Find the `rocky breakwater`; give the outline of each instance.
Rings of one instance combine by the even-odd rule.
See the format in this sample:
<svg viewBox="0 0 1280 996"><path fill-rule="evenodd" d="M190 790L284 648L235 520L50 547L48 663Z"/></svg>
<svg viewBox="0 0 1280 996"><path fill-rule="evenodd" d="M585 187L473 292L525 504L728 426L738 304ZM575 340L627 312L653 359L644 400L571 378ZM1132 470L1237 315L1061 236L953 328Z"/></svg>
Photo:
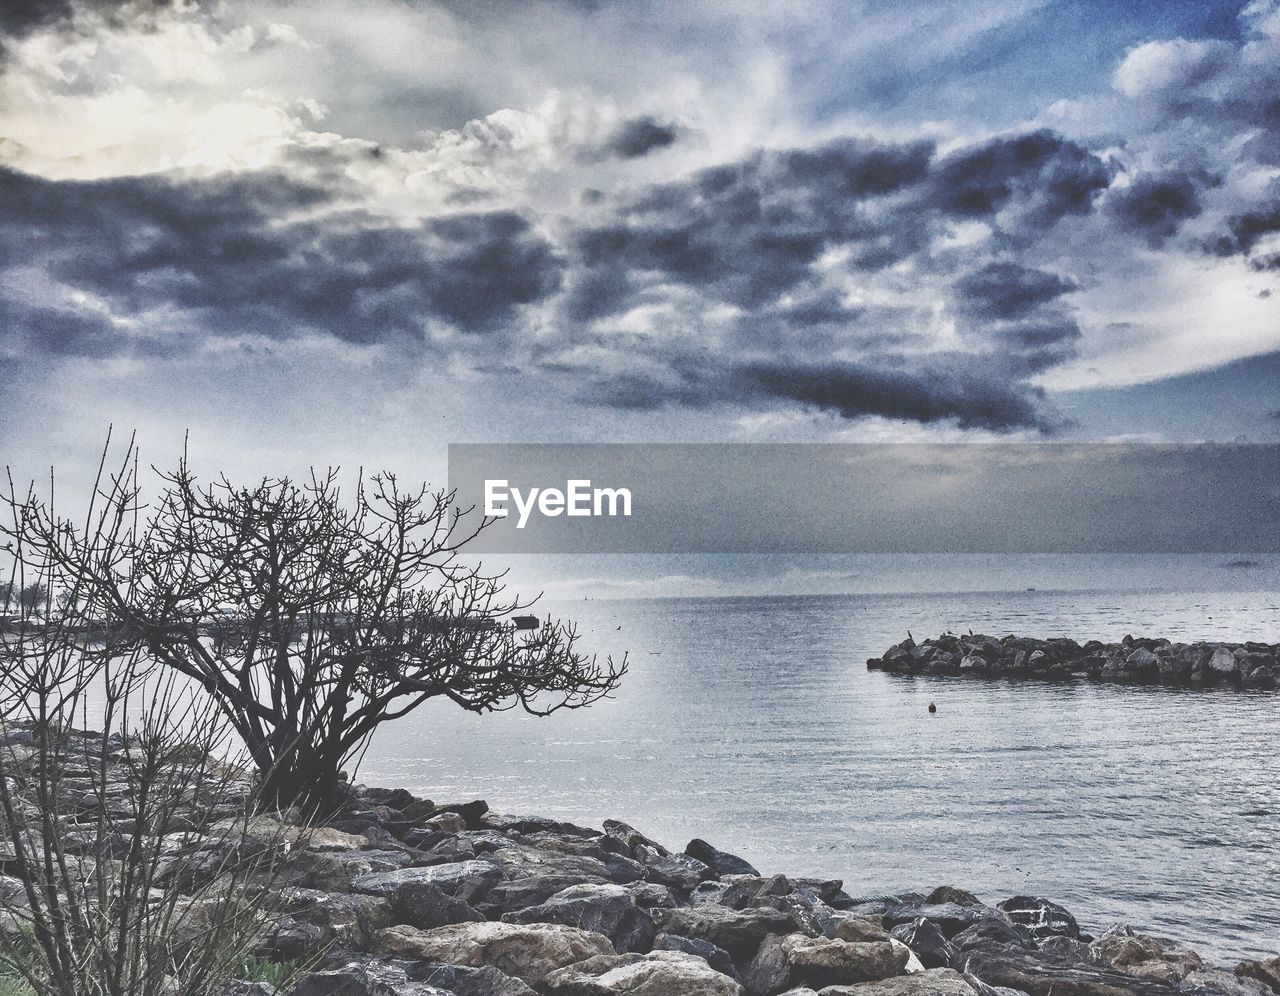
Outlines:
<svg viewBox="0 0 1280 996"><path fill-rule="evenodd" d="M1119 926L1095 937L1083 932L1070 912L1041 897L1014 897L990 906L962 889L942 886L931 893L859 899L840 881L761 874L746 861L698 839L675 853L623 822L609 821L599 830L549 819L495 814L481 801L442 806L400 790L355 788L345 812L289 856L281 887L286 914L262 941L260 954L277 959L318 959L315 969L291 990L292 996L611 996L779 996L913 996L925 994L964 996L1155 996L1173 993L1270 996L1280 992L1280 961L1244 963L1232 972L1209 967L1190 949ZM272 993L260 985L244 993Z"/></svg>
<svg viewBox="0 0 1280 996"><path fill-rule="evenodd" d="M1081 644L1066 638L1044 640L1008 635L999 638L972 634L961 636L947 634L917 643L910 637L867 662L868 669L907 675L945 675L1064 680L1076 679L1198 687L1228 686L1274 690L1280 673L1280 646L1261 643L1176 643L1166 639L1126 637L1118 643L1104 643L1094 640Z"/></svg>
<svg viewBox="0 0 1280 996"><path fill-rule="evenodd" d="M546 818L497 814L481 801L442 805L404 791L354 786L336 816L322 827L301 827L271 816L256 816L229 838L176 813L174 830L156 829L155 851L185 871L156 876L157 891L184 899L202 878L215 886L234 853L278 855L269 884L272 914L254 943L258 957L307 967L285 992L259 980L234 983L225 996L781 996L1018 996L1170 996L1177 993L1228 996L1274 996L1280 992L1280 960L1242 963L1232 971L1208 967L1190 948L1121 926L1091 937L1067 910L1044 898L1018 895L990 905L958 887L867 899L838 880L762 874L747 861L696 838L676 853L619 820L594 829ZM114 750L98 758L106 787L63 817L62 833L87 865L118 860L111 842L96 854L92 827L100 814L127 813L138 787ZM22 904L23 890L13 863L0 860L0 902ZM224 787L228 813L238 809L251 786L247 773ZM10 744L7 753L11 775L22 776L17 757L31 748Z"/></svg>
<svg viewBox="0 0 1280 996"><path fill-rule="evenodd" d="M1071 913L1044 898L1014 897L990 906L959 888L870 899L853 897L841 881L762 875L746 861L698 839L674 853L623 822L607 821L601 831L549 819L493 814L483 802L439 806L403 790L355 789L346 812L290 857L283 885L288 913L262 942L262 953L277 958L321 958L321 965L292 990L294 996L445 996L571 996L723 994L758 996L912 996L916 994L1072 996L1185 993L1260 996L1280 992L1280 962L1243 964L1234 972L1208 968L1192 950L1120 926L1094 938L1081 930Z"/></svg>

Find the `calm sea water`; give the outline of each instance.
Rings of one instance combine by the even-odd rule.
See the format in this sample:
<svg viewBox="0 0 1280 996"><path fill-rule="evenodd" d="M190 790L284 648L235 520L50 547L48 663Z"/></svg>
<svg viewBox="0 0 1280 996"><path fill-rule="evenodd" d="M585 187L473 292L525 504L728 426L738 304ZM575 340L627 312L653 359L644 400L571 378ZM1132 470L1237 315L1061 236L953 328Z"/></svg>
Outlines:
<svg viewBox="0 0 1280 996"><path fill-rule="evenodd" d="M631 650L632 670L614 701L541 720L511 713L477 718L447 706L425 708L379 734L360 774L366 783L404 786L438 800L484 797L496 810L546 815L591 825L614 816L677 848L696 835L750 859L761 871L840 877L853 895L961 884L990 902L1028 891L1061 901L1095 932L1119 921L1190 943L1215 962L1280 952L1280 697L1273 693L898 677L865 671L865 661L912 631L918 639L946 630L1112 639L1131 633L1175 638L1280 641L1280 596L1264 593L1040 592L591 601L545 607L579 620L587 644L602 651Z"/></svg>

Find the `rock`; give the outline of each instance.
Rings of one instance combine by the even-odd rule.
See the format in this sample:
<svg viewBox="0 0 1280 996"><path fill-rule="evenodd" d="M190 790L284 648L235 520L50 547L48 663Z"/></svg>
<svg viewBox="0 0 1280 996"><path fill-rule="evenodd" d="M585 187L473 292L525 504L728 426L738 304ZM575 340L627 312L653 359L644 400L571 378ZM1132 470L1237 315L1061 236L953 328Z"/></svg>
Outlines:
<svg viewBox="0 0 1280 996"><path fill-rule="evenodd" d="M996 946L977 949L964 955L963 971L976 977L989 985L1013 988L1032 996L1169 996L1178 990L1166 982L1124 974L1113 969L1056 962L1033 952L1010 946Z"/></svg>
<svg viewBox="0 0 1280 996"><path fill-rule="evenodd" d="M1280 993L1280 956L1265 961L1253 960L1247 960L1240 963L1235 969L1235 974L1238 978L1255 980L1268 987L1276 993Z"/></svg>
<svg viewBox="0 0 1280 996"><path fill-rule="evenodd" d="M1031 932L1033 939L1040 940L1050 936L1058 935L1078 939L1080 935L1078 925L1073 916L1063 907L1046 899L1026 896L1016 896L997 904L997 908L1007 915L1012 922L1027 927Z"/></svg>
<svg viewBox="0 0 1280 996"><path fill-rule="evenodd" d="M906 973L919 973L927 970L912 950L898 939L890 937L888 942L905 962L902 971Z"/></svg>
<svg viewBox="0 0 1280 996"><path fill-rule="evenodd" d="M451 991L412 979L404 966L396 963L355 961L336 968L309 974L299 979L289 991L289 996L451 996Z"/></svg>
<svg viewBox="0 0 1280 996"><path fill-rule="evenodd" d="M441 805L436 807L436 813L454 813L462 818L467 829L476 830L484 828L482 820L489 808L485 800L476 800L470 802L459 804Z"/></svg>
<svg viewBox="0 0 1280 996"><path fill-rule="evenodd" d="M798 926L793 916L780 910L755 908L739 911L708 904L654 912L656 924L663 932L708 941L728 952L736 965L747 965L754 957L762 941L770 934L791 934Z"/></svg>
<svg viewBox="0 0 1280 996"><path fill-rule="evenodd" d="M291 916L283 916L274 919L255 947L255 953L274 961L289 962L305 962L321 953L333 938L319 925Z"/></svg>
<svg viewBox="0 0 1280 996"><path fill-rule="evenodd" d="M440 887L429 881L409 881L404 883L392 893L389 904L395 923L405 924L424 930L455 923L483 921L485 917L463 900L444 892Z"/></svg>
<svg viewBox="0 0 1280 996"><path fill-rule="evenodd" d="M329 851L344 851L361 850L368 846L368 839L361 835L348 834L328 827L315 827L308 831L301 842L307 850L322 852Z"/></svg>
<svg viewBox="0 0 1280 996"><path fill-rule="evenodd" d="M404 925L388 928L377 934L376 947L380 953L391 956L477 967L490 965L537 988L550 972L597 955L615 954L612 944L603 935L560 924L539 924L521 925L491 922L449 925L424 931Z"/></svg>
<svg viewBox="0 0 1280 996"><path fill-rule="evenodd" d="M637 905L633 896L621 885L575 885L557 893L542 904L503 914L502 922L524 924L541 922L563 924L602 934L609 938L618 952L646 952L651 949L656 932L652 916Z"/></svg>
<svg viewBox="0 0 1280 996"><path fill-rule="evenodd" d="M819 996L977 996L978 992L959 972L944 968L936 968L922 972L849 985L831 986L820 990Z"/></svg>
<svg viewBox="0 0 1280 996"><path fill-rule="evenodd" d="M601 859L609 879L618 884L627 884L645 879L646 874L646 867L633 859L618 854L606 853Z"/></svg>
<svg viewBox="0 0 1280 996"><path fill-rule="evenodd" d="M605 834L618 840L625 846L627 853L634 857L637 849L645 846L663 856L669 855L669 851L661 845L642 834L630 825L618 820L606 819L603 824Z"/></svg>
<svg viewBox="0 0 1280 996"><path fill-rule="evenodd" d="M1042 953L1056 960L1066 962L1078 962L1088 964L1106 964L1089 944L1083 941L1059 935L1055 935L1047 938L1040 942L1037 949Z"/></svg>
<svg viewBox="0 0 1280 996"><path fill-rule="evenodd" d="M936 925L945 937L949 938L975 924L988 919L1009 920L1003 911L980 905L968 906L949 902L941 904L901 905L891 909L883 916L886 926L892 927L911 922L918 918L924 918Z"/></svg>
<svg viewBox="0 0 1280 996"><path fill-rule="evenodd" d="M744 875L759 876L760 874L753 866L743 859L732 854L717 849L705 841L696 838L691 840L685 849L685 854L705 864L718 876L731 875Z"/></svg>
<svg viewBox="0 0 1280 996"><path fill-rule="evenodd" d="M612 996L617 993L632 996L741 996L743 989L735 980L714 970L701 957L677 951L656 951L645 955L635 953L594 957L546 975L543 990L548 996Z"/></svg>
<svg viewBox="0 0 1280 996"><path fill-rule="evenodd" d="M392 899L401 888L422 883L432 884L448 895L470 903L485 895L505 877L503 867L488 860L470 860L422 867L412 867L383 872L374 872L358 876L351 882L351 888L356 892L387 897Z"/></svg>
<svg viewBox="0 0 1280 996"><path fill-rule="evenodd" d="M781 940L789 964L791 981L815 988L881 979L901 973L905 968L909 952L904 948L895 948L890 942L850 942L792 934Z"/></svg>
<svg viewBox="0 0 1280 996"><path fill-rule="evenodd" d="M1189 974L1178 987L1178 991L1189 996L1274 996L1275 990L1253 978L1235 976L1232 972L1218 969L1205 969L1201 971Z"/></svg>
<svg viewBox="0 0 1280 996"><path fill-rule="evenodd" d="M926 969L943 968L951 966L959 953L947 940L935 924L929 920L919 917L911 923L897 926L891 931L891 936L906 944L915 954Z"/></svg>
<svg viewBox="0 0 1280 996"><path fill-rule="evenodd" d="M721 948L706 941L662 933L655 937L652 947L654 951L664 950L685 952L703 958L715 970L736 979L737 973L730 956Z"/></svg>
<svg viewBox="0 0 1280 996"><path fill-rule="evenodd" d="M939 905L947 903L953 903L960 906L977 906L982 905L979 899L968 891L949 885L943 885L935 889L926 899L927 905Z"/></svg>
<svg viewBox="0 0 1280 996"><path fill-rule="evenodd" d="M714 872L703 862L687 855L663 855L641 845L635 852L636 858L645 866L647 879L688 893L703 880L716 877Z"/></svg>
<svg viewBox="0 0 1280 996"><path fill-rule="evenodd" d="M278 990L266 982L256 982L236 981L231 983L222 990L220 996L277 996Z"/></svg>
<svg viewBox="0 0 1280 996"><path fill-rule="evenodd" d="M1012 923L1004 919L988 918L979 922L950 938L952 945L960 952L991 946L1009 944L1026 949L1033 949L1035 945L1027 928Z"/></svg>
<svg viewBox="0 0 1280 996"><path fill-rule="evenodd" d="M491 919L500 919L503 914L543 903L561 891L581 885L602 885L613 884L608 879L595 876L581 876L570 874L524 874L498 884L488 891L483 901L477 903L477 908Z"/></svg>
<svg viewBox="0 0 1280 996"><path fill-rule="evenodd" d="M384 898L364 895L341 893L328 893L314 889L291 888L280 891L281 911L290 920L320 928L324 943L332 943L345 948L366 949L376 932L396 922L390 903Z"/></svg>
<svg viewBox="0 0 1280 996"><path fill-rule="evenodd" d="M789 960L780 935L770 934L760 944L755 956L742 974L742 980L750 996L773 996L789 986L791 977Z"/></svg>
<svg viewBox="0 0 1280 996"><path fill-rule="evenodd" d="M512 977L491 966L476 968L464 966L430 963L409 963L411 976L439 986L458 996L536 996L535 991L522 981Z"/></svg>
<svg viewBox="0 0 1280 996"><path fill-rule="evenodd" d="M886 941L890 939L890 933L874 921L851 914L837 914L830 923L830 932L824 931L826 935L840 940L865 942L874 941Z"/></svg>
<svg viewBox="0 0 1280 996"><path fill-rule="evenodd" d="M1218 647L1208 661L1208 670L1215 675L1221 677L1234 677L1239 675L1239 663L1233 653L1225 647Z"/></svg>
<svg viewBox="0 0 1280 996"><path fill-rule="evenodd" d="M427 830L435 829L450 834L458 834L468 829L467 821L460 813L452 811L444 811L421 822L420 829Z"/></svg>
<svg viewBox="0 0 1280 996"><path fill-rule="evenodd" d="M1115 926L1091 943L1088 948L1097 962L1128 973L1177 983L1193 972L1202 970L1205 966L1195 952L1176 944L1163 945L1151 937L1135 932L1127 926Z"/></svg>
<svg viewBox="0 0 1280 996"><path fill-rule="evenodd" d="M648 910L672 908L678 905L675 896L668 887L656 883L640 882L626 884L627 890L634 898L638 906Z"/></svg>

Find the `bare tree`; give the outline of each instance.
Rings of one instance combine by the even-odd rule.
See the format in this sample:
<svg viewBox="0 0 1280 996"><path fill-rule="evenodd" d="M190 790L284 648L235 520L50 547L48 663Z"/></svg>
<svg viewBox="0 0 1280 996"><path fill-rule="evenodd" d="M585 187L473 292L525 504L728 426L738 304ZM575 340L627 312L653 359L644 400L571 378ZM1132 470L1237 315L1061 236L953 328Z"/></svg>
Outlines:
<svg viewBox="0 0 1280 996"><path fill-rule="evenodd" d="M489 523L453 506L453 495L420 487L404 490L389 473L362 478L350 496L342 494L336 470L301 481L265 479L245 488L223 478L201 486L184 460L175 472L160 474L164 492L148 515L136 517L140 492L132 444L128 457L98 496L97 516L121 524L110 547L93 542L31 495L12 499L16 518L9 537L19 546L61 566L105 627L204 688L242 739L262 776L268 803L320 812L336 800L342 768L357 756L379 724L401 717L430 698L443 697L474 713L519 707L538 715L589 705L616 689L627 662L603 661L578 652L575 627L548 619L537 631L516 631L509 616L531 604L506 595L503 577L463 558L464 547Z"/></svg>
<svg viewBox="0 0 1280 996"><path fill-rule="evenodd" d="M215 703L175 672L159 666L136 640L81 615L87 602L79 563L48 560L17 538L13 546L14 587L65 595L63 613L36 615L36 601L22 602L20 619L0 641L0 835L14 879L0 893L0 977L20 980L34 996L218 996L235 977L278 913L281 901L273 887L291 843L302 839L306 829L260 815L252 771L237 763L238 749ZM134 520L126 513L86 521L81 542L102 552L118 548ZM25 507L11 495L10 509Z"/></svg>

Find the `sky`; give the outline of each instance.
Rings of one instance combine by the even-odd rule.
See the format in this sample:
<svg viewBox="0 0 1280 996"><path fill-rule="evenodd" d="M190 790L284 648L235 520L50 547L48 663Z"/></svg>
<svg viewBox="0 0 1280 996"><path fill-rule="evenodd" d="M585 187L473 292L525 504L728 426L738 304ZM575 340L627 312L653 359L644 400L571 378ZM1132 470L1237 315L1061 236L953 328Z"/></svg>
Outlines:
<svg viewBox="0 0 1280 996"><path fill-rule="evenodd" d="M83 472L107 433L137 431L144 457L165 464L187 443L197 463L245 476L329 465L385 467L441 481L448 442L657 441L1280 440L1280 3L1066 0L745 3L726 0L412 0L131 3L37 0L0 7L0 456L21 477Z"/></svg>

